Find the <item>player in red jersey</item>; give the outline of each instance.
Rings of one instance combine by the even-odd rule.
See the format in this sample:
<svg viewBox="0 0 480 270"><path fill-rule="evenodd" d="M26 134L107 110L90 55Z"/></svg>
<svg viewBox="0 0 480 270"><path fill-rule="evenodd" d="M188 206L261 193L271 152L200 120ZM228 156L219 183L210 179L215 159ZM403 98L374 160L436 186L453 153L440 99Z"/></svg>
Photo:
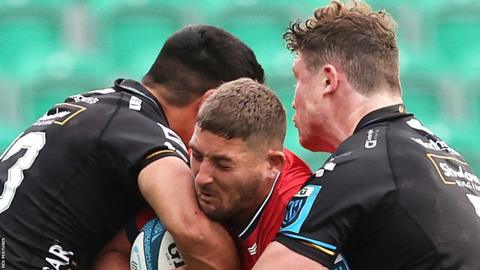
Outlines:
<svg viewBox="0 0 480 270"><path fill-rule="evenodd" d="M274 93L261 84L249 79L241 79L224 84L210 97L203 104L199 112L195 129L190 143L191 151L191 166L195 176L195 187L200 207L210 218L222 222L227 228L236 242L244 269L251 269L265 248L275 237L282 223L286 206L292 197L296 194L311 175L311 170L302 160L289 151L283 148L286 126L285 112L278 98ZM128 239L132 242L143 225L155 216L153 212L146 210L137 215L134 226L127 228Z"/></svg>
<svg viewBox="0 0 480 270"><path fill-rule="evenodd" d="M285 157L285 162L283 167L278 175L273 182L268 185L271 189L263 193L263 199L258 206L252 208L253 214L250 219L246 219L241 223L248 224L242 227L235 225L233 220L227 227L237 245L243 268L244 269L251 269L269 243L273 241L282 223L286 206L290 200L299 190L311 175L310 168L299 158L293 153L287 149L283 149L283 153ZM134 226L127 231L130 242L133 242L136 236L143 226L151 219L155 217L154 211L146 209L137 215ZM195 134L196 142L201 145L202 149L196 150L198 155L204 149L202 144L206 145L211 143L211 136L217 136L212 134L204 136L209 131L203 131L202 134ZM227 181L236 181L231 178ZM239 205L244 204L241 201ZM244 194L239 197L243 198Z"/></svg>
<svg viewBox="0 0 480 270"><path fill-rule="evenodd" d="M282 223L286 206L292 197L296 194L311 175L310 168L300 159L291 152L283 148L286 126L285 112L278 98L275 94L264 86L250 79L240 79L222 85L202 106L197 117L197 123L190 143L191 153L191 166L195 176L195 187L200 207L209 217L226 225L237 244L244 269L251 269L265 248L275 237Z"/></svg>

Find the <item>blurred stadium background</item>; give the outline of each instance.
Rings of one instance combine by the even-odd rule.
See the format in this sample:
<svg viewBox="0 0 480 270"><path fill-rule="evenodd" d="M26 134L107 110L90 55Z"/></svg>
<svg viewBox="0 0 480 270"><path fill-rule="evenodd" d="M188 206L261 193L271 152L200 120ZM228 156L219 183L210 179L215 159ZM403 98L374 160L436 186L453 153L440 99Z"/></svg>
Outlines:
<svg viewBox="0 0 480 270"><path fill-rule="evenodd" d="M115 0L0 0L0 152L25 128L43 113L48 107L69 95L87 90L110 86L117 77L140 79L150 66L166 38L183 25L198 23L212 24L227 29L249 45L256 53L267 74L267 84L278 93L288 111L289 121L292 116L291 104L294 87L294 80L291 74L292 54L286 50L281 36L290 21L310 16L314 8L330 1L322 0ZM398 37L400 50L401 76L407 109L417 115L425 124L465 156L476 173L480 173L480 63L480 0L370 0L370 4L376 9L387 9L398 22ZM287 135L287 146L298 153L315 169L321 165L326 155L308 152L298 145L296 131L290 120Z"/></svg>

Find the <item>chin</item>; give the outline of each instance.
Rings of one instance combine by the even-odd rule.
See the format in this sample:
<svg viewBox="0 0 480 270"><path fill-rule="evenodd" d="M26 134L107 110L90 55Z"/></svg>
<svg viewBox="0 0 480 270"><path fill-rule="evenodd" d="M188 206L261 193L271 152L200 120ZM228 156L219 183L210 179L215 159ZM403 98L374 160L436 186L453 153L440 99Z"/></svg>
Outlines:
<svg viewBox="0 0 480 270"><path fill-rule="evenodd" d="M212 219L212 220L221 222L226 220L228 218L226 214L222 211L209 205L207 206L200 204L200 207L205 214L206 214L208 218Z"/></svg>
<svg viewBox="0 0 480 270"><path fill-rule="evenodd" d="M333 152L331 149L320 142L315 140L308 140L301 137L300 136L299 142L302 147L310 151L315 152Z"/></svg>
<svg viewBox="0 0 480 270"><path fill-rule="evenodd" d="M311 151L315 151L315 144L312 143L308 140L301 136L299 138L299 142L302 147L306 149Z"/></svg>

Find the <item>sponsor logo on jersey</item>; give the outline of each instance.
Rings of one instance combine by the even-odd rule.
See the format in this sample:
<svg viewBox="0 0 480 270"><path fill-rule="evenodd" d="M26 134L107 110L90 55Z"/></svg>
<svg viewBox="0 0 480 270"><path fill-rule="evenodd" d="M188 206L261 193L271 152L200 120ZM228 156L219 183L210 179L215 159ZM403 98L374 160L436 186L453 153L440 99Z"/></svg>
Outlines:
<svg viewBox="0 0 480 270"><path fill-rule="evenodd" d="M427 141L423 141L422 139L418 138L412 138L414 137L410 138L415 142L419 144L428 150L442 151L444 150L448 151L448 152L458 156L460 155L458 152L448 146L444 141L440 140L435 141L431 139Z"/></svg>
<svg viewBox="0 0 480 270"><path fill-rule="evenodd" d="M367 149L371 149L376 147L377 143L377 141L379 130L375 130L371 129L367 131L367 138L365 142L365 148Z"/></svg>
<svg viewBox="0 0 480 270"><path fill-rule="evenodd" d="M252 256L257 254L257 243L255 242L252 246L247 248L248 251L251 256L252 254Z"/></svg>
<svg viewBox="0 0 480 270"><path fill-rule="evenodd" d="M286 227L292 224L298 219L299 215L309 196L311 196L314 192L315 194L315 190L320 188L319 186L315 187L310 185L304 187L299 191L297 193L289 202L286 208L286 211L284 219L282 223L282 227Z"/></svg>
<svg viewBox="0 0 480 270"><path fill-rule="evenodd" d="M458 187L465 188L472 190L480 191L480 181L478 177L472 172L467 163L464 162L452 157L435 155L433 154L427 154L427 156L433 164L443 183L447 185L457 185Z"/></svg>
<svg viewBox="0 0 480 270"><path fill-rule="evenodd" d="M294 197L308 197L314 190L315 189L311 186L306 186L304 187L299 191L297 193Z"/></svg>
<svg viewBox="0 0 480 270"><path fill-rule="evenodd" d="M131 96L129 103L129 109L133 110L140 111L141 109L142 100L139 98L135 96Z"/></svg>
<svg viewBox="0 0 480 270"><path fill-rule="evenodd" d="M80 94L70 96L70 98L74 100L74 102L78 103L81 102L89 104L94 104L98 102L99 100L98 98L94 97L86 97Z"/></svg>
<svg viewBox="0 0 480 270"><path fill-rule="evenodd" d="M304 205L308 197L309 196L299 196L301 197L294 196L289 202L286 208L284 219L282 222L282 227L287 227L292 224L297 220Z"/></svg>
<svg viewBox="0 0 480 270"><path fill-rule="evenodd" d="M46 114L44 115L36 121L33 125L38 126L48 125L52 124L55 120L60 119L65 117L71 113L70 111L59 111L57 107L53 112L53 114Z"/></svg>
<svg viewBox="0 0 480 270"><path fill-rule="evenodd" d="M59 103L55 107L51 109L34 123L33 125L38 126L50 125L53 124L64 125L86 109L85 107L73 104L65 103Z"/></svg>
<svg viewBox="0 0 480 270"><path fill-rule="evenodd" d="M55 244L57 245L52 245L49 249L50 256L49 254L49 256L45 258L46 262L50 265L42 267L42 270L51 270L56 269L54 270L69 269L76 269L76 262L72 260L72 256L74 255L74 252L64 250L62 246Z"/></svg>

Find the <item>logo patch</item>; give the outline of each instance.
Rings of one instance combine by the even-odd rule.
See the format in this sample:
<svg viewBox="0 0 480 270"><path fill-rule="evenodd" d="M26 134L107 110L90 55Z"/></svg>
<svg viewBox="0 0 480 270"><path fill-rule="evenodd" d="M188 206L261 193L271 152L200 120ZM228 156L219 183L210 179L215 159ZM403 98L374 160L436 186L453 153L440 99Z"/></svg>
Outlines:
<svg viewBox="0 0 480 270"><path fill-rule="evenodd" d="M83 102L89 104L94 104L98 102L99 100L98 98L94 97L86 97L80 94L70 96L70 98L74 100L76 103Z"/></svg>
<svg viewBox="0 0 480 270"><path fill-rule="evenodd" d="M377 141L379 130L374 130L370 129L367 133L367 138L365 142L365 148L370 149L375 148L377 144Z"/></svg>
<svg viewBox="0 0 480 270"><path fill-rule="evenodd" d="M289 202L286 208L285 214L280 232L285 233L291 234L291 233L295 234L299 233L300 229L307 218L320 191L323 186L312 184L310 184L301 189Z"/></svg>
<svg viewBox="0 0 480 270"><path fill-rule="evenodd" d="M133 95L130 99L129 104L129 108L132 110L140 111L141 109L142 100L134 96Z"/></svg>
<svg viewBox="0 0 480 270"><path fill-rule="evenodd" d="M451 157L442 156L431 154L427 154L427 156L431 161L435 167L442 181L446 185L455 185L462 188L466 188L471 190L480 191L480 180L471 170L468 166L468 164L455 158Z"/></svg>
<svg viewBox="0 0 480 270"><path fill-rule="evenodd" d="M252 256L257 254L257 243L255 242L252 246L247 248L250 255L252 255Z"/></svg>
<svg viewBox="0 0 480 270"><path fill-rule="evenodd" d="M282 222L282 227L286 227L289 226L295 222L298 218L303 207L309 195L305 196L301 196L297 197L297 194L295 197L291 199L286 208L285 216L283 221ZM305 189L303 189L299 192L301 192Z"/></svg>
<svg viewBox="0 0 480 270"><path fill-rule="evenodd" d="M55 107L51 109L35 122L33 125L37 126L41 126L54 124L63 125L87 109L85 107L73 104L65 103L59 103Z"/></svg>

